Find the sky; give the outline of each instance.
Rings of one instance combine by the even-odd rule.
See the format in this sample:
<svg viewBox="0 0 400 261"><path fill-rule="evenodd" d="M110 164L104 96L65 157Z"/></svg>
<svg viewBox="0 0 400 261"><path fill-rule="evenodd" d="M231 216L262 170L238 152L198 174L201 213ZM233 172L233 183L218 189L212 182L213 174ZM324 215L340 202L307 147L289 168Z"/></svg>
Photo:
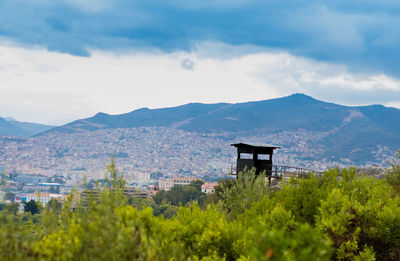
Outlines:
<svg viewBox="0 0 400 261"><path fill-rule="evenodd" d="M79 118L89 117L99 112L118 114L144 107L155 108L180 105L191 102L241 102L274 98L297 93L304 93L318 99L348 105L380 104L400 108L400 1L388 0L375 1L365 0L342 1L286 0L169 0L140 1L136 0L0 0L0 116L17 118L17 120L60 125Z"/></svg>

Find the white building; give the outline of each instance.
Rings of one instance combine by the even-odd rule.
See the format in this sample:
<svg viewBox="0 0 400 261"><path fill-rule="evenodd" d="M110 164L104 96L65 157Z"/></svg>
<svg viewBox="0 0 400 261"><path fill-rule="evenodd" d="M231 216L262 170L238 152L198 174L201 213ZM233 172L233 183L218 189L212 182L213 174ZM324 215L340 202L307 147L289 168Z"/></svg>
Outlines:
<svg viewBox="0 0 400 261"><path fill-rule="evenodd" d="M207 193L214 193L215 191L215 187L218 186L218 183L216 182L209 183L207 182L203 184L201 188L202 192Z"/></svg>
<svg viewBox="0 0 400 261"><path fill-rule="evenodd" d="M173 187L173 183L172 179L160 179L159 178L158 183L159 190L163 190L168 191Z"/></svg>
<svg viewBox="0 0 400 261"><path fill-rule="evenodd" d="M44 206L53 198L60 201L61 201L69 196L66 195L56 194L42 193L44 194L29 194L24 197L26 202L33 200L36 202L41 202L42 204L42 206Z"/></svg>
<svg viewBox="0 0 400 261"><path fill-rule="evenodd" d="M183 185L188 185L193 181L197 180L201 180L201 179L194 177L173 177L175 178L167 179L159 179L158 182L159 190L163 190L168 191L174 186L176 185L180 185L185 186Z"/></svg>

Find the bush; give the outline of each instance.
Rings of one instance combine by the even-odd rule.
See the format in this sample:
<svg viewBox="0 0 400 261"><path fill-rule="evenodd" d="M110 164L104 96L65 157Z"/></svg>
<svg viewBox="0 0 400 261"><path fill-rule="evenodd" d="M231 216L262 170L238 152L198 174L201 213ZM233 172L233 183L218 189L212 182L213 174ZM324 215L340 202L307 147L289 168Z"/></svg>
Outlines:
<svg viewBox="0 0 400 261"><path fill-rule="evenodd" d="M230 219L234 219L238 215L242 213L247 209L255 202L257 202L263 199L263 197L269 193L268 183L266 182L265 175L261 174L257 176L255 174L255 169L253 168L252 170L245 172L240 172L238 175L238 179L234 180L228 180L224 182L220 183L219 188L216 189L216 193L218 193L219 198L217 203L219 207L223 212L227 213Z"/></svg>
<svg viewBox="0 0 400 261"><path fill-rule="evenodd" d="M387 172L386 179L388 183L389 184L393 186L397 193L399 193L400 191L400 149L396 156L396 159L391 162L390 165L391 165L391 169Z"/></svg>

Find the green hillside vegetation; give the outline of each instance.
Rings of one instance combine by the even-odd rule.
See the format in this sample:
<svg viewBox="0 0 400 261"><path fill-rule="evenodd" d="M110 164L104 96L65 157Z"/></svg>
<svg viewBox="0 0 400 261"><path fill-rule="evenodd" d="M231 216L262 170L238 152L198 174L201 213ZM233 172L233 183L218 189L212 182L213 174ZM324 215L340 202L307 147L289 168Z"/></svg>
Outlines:
<svg viewBox="0 0 400 261"><path fill-rule="evenodd" d="M281 190L270 190L262 177L255 178L254 171L242 173L238 180L222 180L215 193L205 199L198 189L199 183L192 183L185 193L188 197L174 198L163 193L153 199L142 200L123 197L123 181L116 178L118 172L113 163L107 168L111 174L110 186L103 188L96 201L94 197L83 203L72 193L62 208L53 201L35 214L30 209L22 214L16 214L15 205L0 206L0 260L400 260L400 161L395 161L385 179L377 179L358 174L355 168L328 171L320 178L312 176L300 179L291 179L281 186ZM190 200L188 195L195 195L193 199L203 199L199 203ZM166 215L160 213L160 208L165 208Z"/></svg>

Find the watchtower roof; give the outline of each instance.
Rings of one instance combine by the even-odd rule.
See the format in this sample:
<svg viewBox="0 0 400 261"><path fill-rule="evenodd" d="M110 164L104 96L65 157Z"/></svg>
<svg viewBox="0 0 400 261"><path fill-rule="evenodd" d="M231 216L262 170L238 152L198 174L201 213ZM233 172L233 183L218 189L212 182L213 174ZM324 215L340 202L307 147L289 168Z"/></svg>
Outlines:
<svg viewBox="0 0 400 261"><path fill-rule="evenodd" d="M257 148L274 149L279 149L283 147L275 145L269 144L263 144L259 143L255 144L239 143L235 143L230 145L239 148L239 147L244 148L251 148L255 149Z"/></svg>
<svg viewBox="0 0 400 261"><path fill-rule="evenodd" d="M265 144L253 144L239 143L235 143L230 145L236 147L239 155L240 157L240 153L251 153L256 155L257 154L267 154L272 155L274 150L282 147L278 146Z"/></svg>

